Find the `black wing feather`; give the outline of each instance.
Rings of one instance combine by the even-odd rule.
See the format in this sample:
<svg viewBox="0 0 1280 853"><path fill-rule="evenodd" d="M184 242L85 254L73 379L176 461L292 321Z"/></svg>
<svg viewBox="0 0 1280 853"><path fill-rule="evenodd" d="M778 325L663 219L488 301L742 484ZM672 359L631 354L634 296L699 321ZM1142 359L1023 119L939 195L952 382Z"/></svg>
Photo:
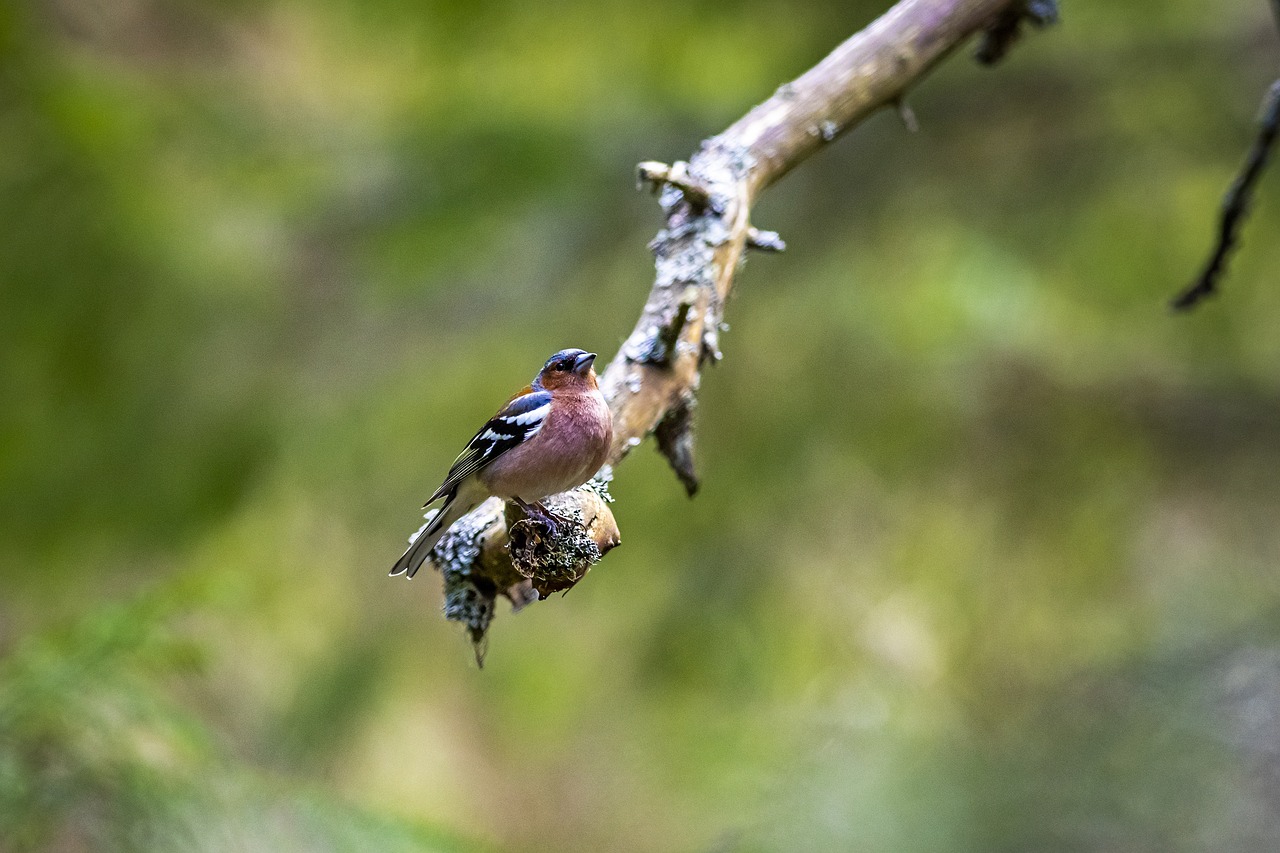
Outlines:
<svg viewBox="0 0 1280 853"><path fill-rule="evenodd" d="M551 402L551 394L547 391L530 389L511 400L473 436L451 467L445 480L425 503L424 507L455 490L464 479L489 464L504 453L514 448L538 432Z"/></svg>

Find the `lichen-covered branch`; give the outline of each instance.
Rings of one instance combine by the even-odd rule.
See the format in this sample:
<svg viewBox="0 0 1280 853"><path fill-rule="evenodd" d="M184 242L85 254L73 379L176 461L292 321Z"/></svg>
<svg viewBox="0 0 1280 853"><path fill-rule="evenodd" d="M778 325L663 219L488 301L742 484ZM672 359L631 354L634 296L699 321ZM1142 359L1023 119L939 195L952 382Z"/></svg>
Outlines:
<svg viewBox="0 0 1280 853"><path fill-rule="evenodd" d="M781 251L785 246L778 235L752 227L750 212L760 193L809 156L885 105L901 105L904 94L944 57L976 33L992 30L1014 14L1018 19L1056 4L1041 0L903 0L796 80L783 86L721 134L705 141L688 162L639 164L638 179L658 192L666 223L650 246L655 255L656 280L634 329L600 379L614 416L614 442L608 462L614 466L651 434L692 496L699 482L694 468L693 415L703 365L720 360L724 309L747 249ZM521 531L517 548L507 548L506 520L500 501L490 500L463 519L432 555L446 579L446 616L468 625L479 652L492 614L495 595L506 595L518 607L550 591L568 588L585 574L582 537L538 537L537 566L529 565L528 530ZM609 511L604 501L592 501L589 488L566 497L581 506L583 519L596 519ZM594 528L611 545L618 541L612 514ZM548 565L557 566L555 580L545 577ZM573 555L556 554L562 543Z"/></svg>

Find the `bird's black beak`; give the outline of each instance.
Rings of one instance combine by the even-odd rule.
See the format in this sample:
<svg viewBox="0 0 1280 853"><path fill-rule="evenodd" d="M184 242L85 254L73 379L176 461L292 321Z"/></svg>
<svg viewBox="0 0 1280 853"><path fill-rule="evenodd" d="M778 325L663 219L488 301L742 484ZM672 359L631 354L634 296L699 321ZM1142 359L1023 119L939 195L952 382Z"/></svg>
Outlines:
<svg viewBox="0 0 1280 853"><path fill-rule="evenodd" d="M596 353L584 353L576 357L573 367L573 371L580 376L586 376L590 370L596 357Z"/></svg>

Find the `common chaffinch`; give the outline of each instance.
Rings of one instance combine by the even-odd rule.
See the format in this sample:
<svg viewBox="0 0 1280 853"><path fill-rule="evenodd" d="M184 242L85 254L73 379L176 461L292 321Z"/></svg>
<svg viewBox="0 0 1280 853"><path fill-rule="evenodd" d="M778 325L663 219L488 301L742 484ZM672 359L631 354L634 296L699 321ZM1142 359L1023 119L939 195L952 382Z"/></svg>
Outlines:
<svg viewBox="0 0 1280 853"><path fill-rule="evenodd" d="M441 508L410 539L408 548L391 569L390 576L404 574L411 579L444 533L456 521L491 495L511 501L555 530L555 517L540 503L544 498L579 486L595 475L605 462L612 442L612 414L600 391L593 365L596 355L579 349L565 349L550 357L532 383L516 394L478 431L452 465L443 483L424 504L424 508L443 497Z"/></svg>

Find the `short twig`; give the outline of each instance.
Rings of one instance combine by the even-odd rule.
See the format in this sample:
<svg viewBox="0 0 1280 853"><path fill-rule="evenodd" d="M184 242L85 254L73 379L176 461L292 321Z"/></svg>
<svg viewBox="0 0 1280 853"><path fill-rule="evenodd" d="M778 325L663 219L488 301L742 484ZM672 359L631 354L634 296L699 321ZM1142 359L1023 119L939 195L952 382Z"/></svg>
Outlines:
<svg viewBox="0 0 1280 853"><path fill-rule="evenodd" d="M919 124L916 115L908 103L903 99L899 99L896 103L896 107L899 118L906 130L910 133L917 133L919 130Z"/></svg>
<svg viewBox="0 0 1280 853"><path fill-rule="evenodd" d="M1172 300L1171 307L1178 311L1190 309L1218 291L1218 281L1225 274L1228 257L1239 241L1239 232L1247 213L1257 182L1264 170L1280 129L1280 79L1272 84L1264 100L1259 130L1242 169L1229 188L1223 200L1216 244L1200 275L1191 285Z"/></svg>
<svg viewBox="0 0 1280 853"><path fill-rule="evenodd" d="M655 161L645 161L637 165L637 188L643 188L647 183L654 194L664 186L670 186L679 190L687 202L696 209L701 210L713 207L712 200L706 187L690 175L687 162L679 161L670 165Z"/></svg>
<svg viewBox="0 0 1280 853"><path fill-rule="evenodd" d="M751 248L763 251L779 253L785 251L786 244L777 232L762 230L753 227L748 228L747 237L747 245Z"/></svg>
<svg viewBox="0 0 1280 853"><path fill-rule="evenodd" d="M992 65L1002 60L1022 33L1022 23L1027 22L1038 29L1057 23L1059 12L1057 0L1024 0L1005 11L984 31L974 58L983 65Z"/></svg>

